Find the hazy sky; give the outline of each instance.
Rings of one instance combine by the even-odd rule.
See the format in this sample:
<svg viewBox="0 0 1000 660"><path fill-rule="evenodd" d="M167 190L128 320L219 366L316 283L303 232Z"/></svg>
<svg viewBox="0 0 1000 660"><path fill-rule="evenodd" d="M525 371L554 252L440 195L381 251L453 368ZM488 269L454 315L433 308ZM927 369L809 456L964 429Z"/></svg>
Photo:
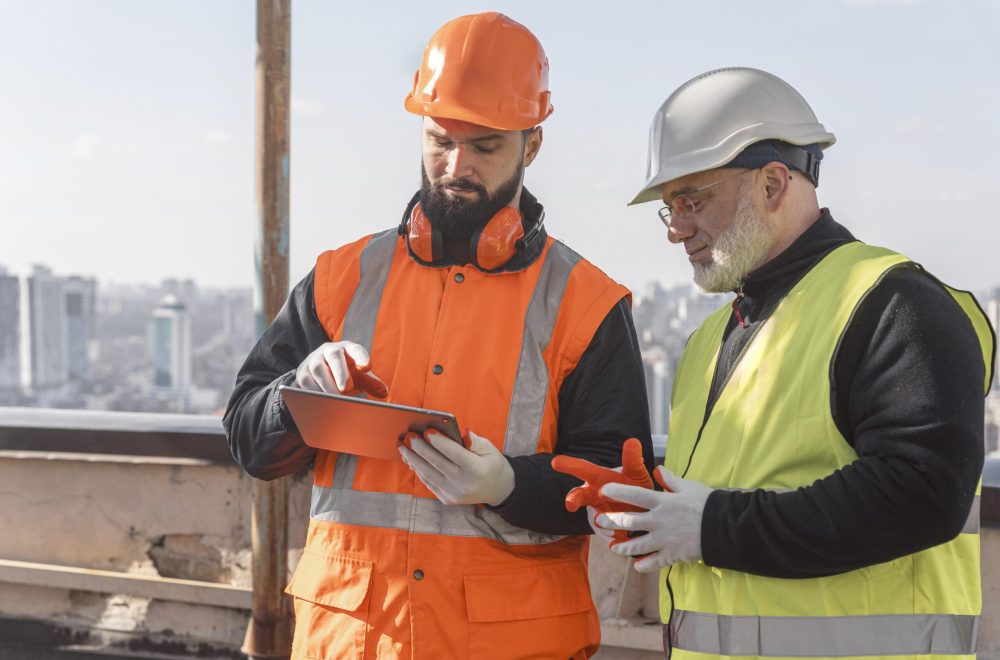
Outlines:
<svg viewBox="0 0 1000 660"><path fill-rule="evenodd" d="M771 71L796 86L838 141L824 160L820 200L862 240L903 251L951 284L976 290L1000 283L1000 220L993 171L1000 160L1000 2L985 0L876 0L733 2L394 2L329 2L294 0L292 29L291 280L306 274L320 251L395 224L419 181L419 120L401 107L426 42L440 23L460 14L496 9L527 25L541 40L550 59L554 114L545 124L543 152L527 172L527 185L546 206L548 230L631 288L655 279L672 284L689 280L690 268L681 249L668 244L654 204L624 207L644 179L649 119L671 90L695 75L721 66L751 66ZM251 285L256 218L254 205L255 3L248 0L176 1L130 0L0 0L0 264L16 269L44 262L61 274L93 275L105 281L154 283L165 277L193 278L203 285Z"/></svg>

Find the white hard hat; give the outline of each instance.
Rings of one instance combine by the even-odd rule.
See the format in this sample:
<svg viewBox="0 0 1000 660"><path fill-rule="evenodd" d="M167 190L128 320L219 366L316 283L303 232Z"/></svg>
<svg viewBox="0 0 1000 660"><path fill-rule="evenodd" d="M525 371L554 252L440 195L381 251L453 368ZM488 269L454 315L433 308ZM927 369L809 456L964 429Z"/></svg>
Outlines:
<svg viewBox="0 0 1000 660"><path fill-rule="evenodd" d="M660 185L684 176L722 166L730 162L749 145L766 140L777 140L800 146L818 144L822 150L832 145L836 139L817 119L807 102L793 87L770 73L750 68L724 68L702 74L682 85L660 106L651 123L646 182L628 205L661 199Z"/></svg>

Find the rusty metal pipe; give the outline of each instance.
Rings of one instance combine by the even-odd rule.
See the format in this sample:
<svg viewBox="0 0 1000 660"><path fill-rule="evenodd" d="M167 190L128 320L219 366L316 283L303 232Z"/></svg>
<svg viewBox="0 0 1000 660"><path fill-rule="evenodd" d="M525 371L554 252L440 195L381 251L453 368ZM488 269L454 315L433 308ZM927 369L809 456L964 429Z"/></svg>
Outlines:
<svg viewBox="0 0 1000 660"><path fill-rule="evenodd" d="M290 0L257 0L256 106L256 194L258 222L255 262L255 311L258 336L280 311L288 293L290 92ZM290 656L292 609L283 591L287 578L287 533L288 479L279 479L271 482L253 480L252 547L253 594L251 618L242 650L251 658L277 658Z"/></svg>

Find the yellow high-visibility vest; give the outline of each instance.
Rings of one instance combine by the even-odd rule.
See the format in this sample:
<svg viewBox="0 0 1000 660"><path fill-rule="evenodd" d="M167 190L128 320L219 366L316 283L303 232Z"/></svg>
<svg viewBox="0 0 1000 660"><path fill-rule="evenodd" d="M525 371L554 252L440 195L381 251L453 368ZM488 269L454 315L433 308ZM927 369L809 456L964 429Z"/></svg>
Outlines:
<svg viewBox="0 0 1000 660"><path fill-rule="evenodd" d="M715 488L785 490L806 486L859 458L836 427L831 410L831 368L842 337L858 305L892 268L917 266L898 253L853 242L833 250L792 288L745 349L706 420L705 414L722 339L731 311L728 305L711 315L691 337L675 374L665 466L670 470ZM966 528L955 539L921 552L834 576L806 579L769 578L688 561L662 570L660 608L673 644L673 660L703 659L710 656L785 658L863 657L910 658L973 658L981 603L979 543L979 486ZM980 340L988 390L992 375L995 341L990 325L972 295L946 287L968 316Z"/></svg>

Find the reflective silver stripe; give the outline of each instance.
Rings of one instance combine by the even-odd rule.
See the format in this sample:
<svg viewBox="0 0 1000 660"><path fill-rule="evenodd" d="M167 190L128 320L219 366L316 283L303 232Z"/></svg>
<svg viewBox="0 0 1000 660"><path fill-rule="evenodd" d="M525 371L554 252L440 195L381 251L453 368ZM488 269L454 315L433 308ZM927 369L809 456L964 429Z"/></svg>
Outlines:
<svg viewBox="0 0 1000 660"><path fill-rule="evenodd" d="M360 254L360 281L345 315L342 339L352 341L361 345L370 353L372 344L376 320L396 245L397 229L389 229L374 235ZM335 455L333 488L349 488L353 482L356 466L356 457L348 454Z"/></svg>
<svg viewBox="0 0 1000 660"><path fill-rule="evenodd" d="M385 285L387 281L394 251L396 246L397 230L391 228L373 236L360 255L360 267L361 275L359 283L345 316L342 339L358 343L370 351L373 338L375 324Z"/></svg>
<svg viewBox="0 0 1000 660"><path fill-rule="evenodd" d="M513 545L543 544L557 541L564 537L543 534L510 525L497 514L482 507L471 505L446 505L435 499L417 498L404 494L313 487L310 516L314 519L353 525L380 527L404 530L414 533L486 538Z"/></svg>
<svg viewBox="0 0 1000 660"><path fill-rule="evenodd" d="M980 531L980 513L981 499L979 495L975 495L968 517L961 533L972 534L978 534Z"/></svg>
<svg viewBox="0 0 1000 660"><path fill-rule="evenodd" d="M348 489L352 487L356 469L357 461L357 457L352 454L336 454L334 457L335 463L332 484L332 490ZM314 502L315 500L315 491L318 487L314 485Z"/></svg>
<svg viewBox="0 0 1000 660"><path fill-rule="evenodd" d="M912 654L975 654L979 617L968 615L935 615L929 614L826 617L776 617L726 616L680 610L674 610L671 620L671 640L675 649L711 654L790 657L878 656Z"/></svg>
<svg viewBox="0 0 1000 660"><path fill-rule="evenodd" d="M542 354L549 344L570 273L582 257L559 241L554 241L548 252L527 310L521 350L511 403L509 410L502 453L511 456L531 455L535 453L539 437L546 399L549 374Z"/></svg>

